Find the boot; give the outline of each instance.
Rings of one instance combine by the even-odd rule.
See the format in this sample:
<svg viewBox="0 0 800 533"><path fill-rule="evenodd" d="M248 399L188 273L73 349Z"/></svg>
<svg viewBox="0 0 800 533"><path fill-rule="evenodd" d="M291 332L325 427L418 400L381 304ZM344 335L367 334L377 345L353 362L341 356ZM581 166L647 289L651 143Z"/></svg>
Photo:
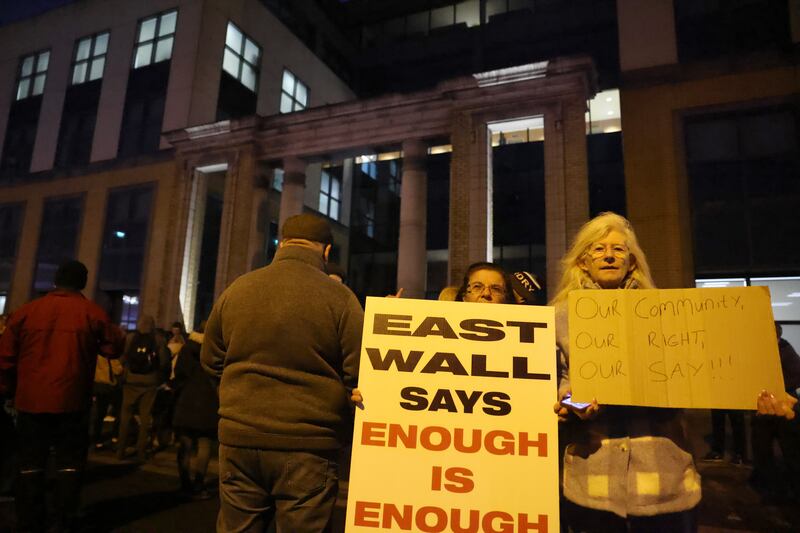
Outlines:
<svg viewBox="0 0 800 533"><path fill-rule="evenodd" d="M75 520L80 504L80 494L82 478L81 472L76 469L64 469L56 471L55 509L59 530L65 532L73 531L75 524Z"/></svg>
<svg viewBox="0 0 800 533"><path fill-rule="evenodd" d="M192 499L197 500L206 500L211 498L211 494L206 490L204 482L204 475L197 473L194 477L192 485Z"/></svg>
<svg viewBox="0 0 800 533"><path fill-rule="evenodd" d="M46 479L44 470L20 471L17 481L16 511L17 515L17 530L21 532L28 531L35 533L44 532L46 528Z"/></svg>

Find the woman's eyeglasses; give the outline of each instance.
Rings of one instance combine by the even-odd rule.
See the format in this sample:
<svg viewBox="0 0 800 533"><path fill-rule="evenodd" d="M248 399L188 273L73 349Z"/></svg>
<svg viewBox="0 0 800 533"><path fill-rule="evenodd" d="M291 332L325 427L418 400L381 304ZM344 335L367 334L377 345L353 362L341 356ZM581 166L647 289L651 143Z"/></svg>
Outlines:
<svg viewBox="0 0 800 533"><path fill-rule="evenodd" d="M600 244L596 244L591 246L587 252L593 259L603 258L609 251L613 254L612 255L618 258L625 258L629 253L627 246L620 244L612 244L608 245Z"/></svg>
<svg viewBox="0 0 800 533"><path fill-rule="evenodd" d="M491 293L495 295L502 296L506 294L506 291L504 287L500 285L491 285L487 286L482 283L478 282L474 282L467 285L467 292L481 294L488 288Z"/></svg>

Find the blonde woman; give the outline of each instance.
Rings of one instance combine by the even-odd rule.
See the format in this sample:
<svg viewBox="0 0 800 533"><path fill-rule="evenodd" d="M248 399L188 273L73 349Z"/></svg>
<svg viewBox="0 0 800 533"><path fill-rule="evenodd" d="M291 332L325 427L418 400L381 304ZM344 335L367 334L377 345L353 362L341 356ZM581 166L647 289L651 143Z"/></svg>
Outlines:
<svg viewBox="0 0 800 533"><path fill-rule="evenodd" d="M586 289L645 289L654 288L647 261L629 221L620 215L606 211L589 221L580 229L562 262L562 278L551 304L556 307L556 329L559 352L558 401L554 408L564 426L566 444L563 466L563 492L565 499L562 518L569 531L659 531L692 532L697 530L695 509L701 498L700 478L689 450L680 410L626 406L599 406L595 400L584 410L560 403L570 393L568 328L566 300L570 291ZM759 413L793 417L792 406L781 403L767 393L758 398Z"/></svg>

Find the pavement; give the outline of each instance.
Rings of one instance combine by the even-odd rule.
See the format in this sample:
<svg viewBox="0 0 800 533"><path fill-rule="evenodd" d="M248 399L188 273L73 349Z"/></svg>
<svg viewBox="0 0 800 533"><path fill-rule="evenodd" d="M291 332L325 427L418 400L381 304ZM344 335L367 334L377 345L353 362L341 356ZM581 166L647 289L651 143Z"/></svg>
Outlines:
<svg viewBox="0 0 800 533"><path fill-rule="evenodd" d="M82 494L81 523L80 531L88 533L103 532L143 533L156 532L214 532L218 503L216 490L211 499L199 501L186 500L177 491L179 485L174 447L157 453L145 464L118 461L110 451L91 451L89 465ZM698 514L701 533L742 532L800 532L800 507L796 501L768 502L747 483L752 468L748 465L735 465L728 462L697 462L702 477L703 497ZM707 437L696 428L711 428L707 412L695 411L689 416L689 427L697 429L693 442L695 457L702 457L708 450ZM347 480L341 483L340 497L335 511L333 532L344 532ZM0 532L11 531L13 523L13 501L0 501ZM218 464L213 458L206 478L212 491L218 480Z"/></svg>

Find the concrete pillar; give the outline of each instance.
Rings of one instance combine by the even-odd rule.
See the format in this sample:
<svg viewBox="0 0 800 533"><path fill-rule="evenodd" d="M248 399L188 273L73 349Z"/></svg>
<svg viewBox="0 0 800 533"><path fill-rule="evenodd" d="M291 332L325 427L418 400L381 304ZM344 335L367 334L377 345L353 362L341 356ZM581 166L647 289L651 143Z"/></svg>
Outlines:
<svg viewBox="0 0 800 533"><path fill-rule="evenodd" d="M248 270L253 270L266 265L266 242L268 237L269 223L269 194L271 170L261 162L255 161L254 165L253 188L251 199L251 209L249 239L247 256L249 261Z"/></svg>
<svg viewBox="0 0 800 533"><path fill-rule="evenodd" d="M54 162L63 108L67 83L71 73L71 63L72 43L67 39L62 38L53 43L49 60L49 65L39 117L32 157L30 171L35 172L52 169Z"/></svg>
<svg viewBox="0 0 800 533"><path fill-rule="evenodd" d="M582 99L573 99L550 106L546 109L544 118L545 128L544 150L545 154L545 189L547 285L550 296L554 295L560 276L560 261L580 226L589 219L588 166L584 115L586 104Z"/></svg>
<svg viewBox="0 0 800 533"><path fill-rule="evenodd" d="M283 223L288 217L299 214L303 212L306 176L306 163L302 159L295 157L286 157L283 161L284 178L281 199L279 217L279 229L282 233Z"/></svg>
<svg viewBox="0 0 800 533"><path fill-rule="evenodd" d="M257 178L256 161L252 147L246 147L239 150L229 163L225 185L215 287L215 298L217 298L226 287L238 277L250 270L251 260L249 253L251 253L252 210L253 198Z"/></svg>
<svg viewBox="0 0 800 533"><path fill-rule="evenodd" d="M110 39L100 97L98 107L90 160L94 162L116 158L123 116L125 99L136 33L137 24L136 20L132 20L115 25Z"/></svg>
<svg viewBox="0 0 800 533"><path fill-rule="evenodd" d="M187 201L181 202L182 209L178 209L178 217L175 221L177 226L182 230L175 238L176 252L180 252L174 264L180 269L178 293L177 297L182 318L187 327L191 328L195 322L195 310L203 229L207 195L207 175L192 168L188 168L184 174L186 179L181 188L184 191L188 190Z"/></svg>
<svg viewBox="0 0 800 533"><path fill-rule="evenodd" d="M457 113L453 121L451 138L452 150L450 177L450 195L448 284L459 284L469 264L479 261L490 261L492 256L492 200L490 166L491 151L486 124L465 113Z"/></svg>
<svg viewBox="0 0 800 533"><path fill-rule="evenodd" d="M89 190L85 200L83 216L83 220L96 222L91 224L83 223L79 237L77 258L86 265L88 272L87 284L83 294L93 300L96 296L97 286L101 261L101 255L106 216L106 207L108 196L108 189L103 186Z"/></svg>
<svg viewBox="0 0 800 533"><path fill-rule="evenodd" d="M403 142L403 167L401 196L397 272L397 288L404 288L404 297L424 299L426 288L426 272L427 264L426 241L427 213L427 178L426 165L427 147L421 140L408 140Z"/></svg>

